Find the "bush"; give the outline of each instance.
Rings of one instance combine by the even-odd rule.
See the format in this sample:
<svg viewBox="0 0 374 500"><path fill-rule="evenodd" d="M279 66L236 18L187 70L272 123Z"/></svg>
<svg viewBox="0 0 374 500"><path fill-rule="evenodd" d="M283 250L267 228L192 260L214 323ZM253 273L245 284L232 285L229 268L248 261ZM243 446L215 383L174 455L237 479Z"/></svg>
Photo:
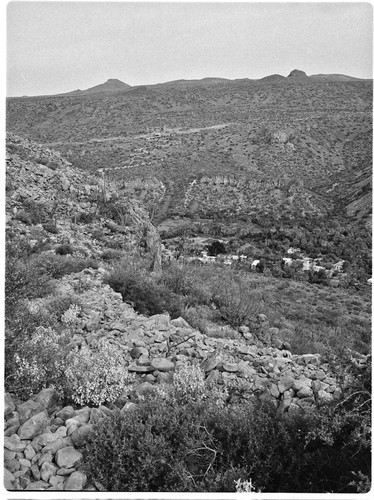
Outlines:
<svg viewBox="0 0 374 500"><path fill-rule="evenodd" d="M180 316L183 309L183 301L178 295L172 292L164 285L158 282L156 277L149 275L138 266L133 266L126 261L122 261L115 267L114 271L107 276L106 281L114 291L122 295L123 301L132 303L135 310L141 314L148 315L159 314L165 312L169 312L172 318L176 318Z"/></svg>
<svg viewBox="0 0 374 500"><path fill-rule="evenodd" d="M58 234L58 229L54 223L46 223L44 224L43 225L43 229L52 234Z"/></svg>
<svg viewBox="0 0 374 500"><path fill-rule="evenodd" d="M88 268L98 269L99 265L97 261L94 259L89 258L89 259L82 258L65 255L56 255L50 254L39 259L39 263L40 269L47 273L53 278L57 279L65 275L80 272L85 269Z"/></svg>
<svg viewBox="0 0 374 500"><path fill-rule="evenodd" d="M13 388L20 397L28 398L42 389L46 387L53 387L63 395L65 390L65 386L64 382L66 366L66 347L70 338L65 334L58 334L52 327L47 327L39 326L32 335L30 339L25 340L18 348L18 352L14 354L14 358L16 366L15 376L13 382Z"/></svg>
<svg viewBox="0 0 374 500"><path fill-rule="evenodd" d="M127 369L123 358L122 351L115 346L111 345L109 341L102 339L97 344L93 350L84 345L69 355L68 360L68 367L65 373L67 386L74 402L81 405L92 404L98 406L105 403L112 403L126 392L134 377Z"/></svg>
<svg viewBox="0 0 374 500"><path fill-rule="evenodd" d="M55 250L56 254L60 255L64 255L73 254L73 249L71 245L69 244L62 244L55 248Z"/></svg>
<svg viewBox="0 0 374 500"><path fill-rule="evenodd" d="M260 399L236 405L217 405L217 399L208 391L201 393L202 384L197 376L196 393L189 393L186 376L181 374L181 380L169 389L153 391L131 411L115 414L97 424L85 450L89 475L110 491L182 491L235 492L238 486L251 482L253 488L266 492L313 493L365 491L370 481L370 441L362 432L369 420L360 419L357 409L353 421L343 407L358 403L352 393L350 398L301 416L280 415L272 402ZM198 398L204 394L205 399Z"/></svg>
<svg viewBox="0 0 374 500"><path fill-rule="evenodd" d="M253 288L239 278L231 278L218 285L213 295L213 299L219 310L223 318L233 327L237 327L246 323L257 314L261 313L263 309L263 304L262 293L257 289Z"/></svg>
<svg viewBox="0 0 374 500"><path fill-rule="evenodd" d="M14 218L30 226L34 223L33 222L32 214L29 213L25 211L20 211L16 213Z"/></svg>
<svg viewBox="0 0 374 500"><path fill-rule="evenodd" d="M123 252L122 252L119 250L111 249L107 249L102 252L101 257L104 261L107 261L118 260L123 257Z"/></svg>

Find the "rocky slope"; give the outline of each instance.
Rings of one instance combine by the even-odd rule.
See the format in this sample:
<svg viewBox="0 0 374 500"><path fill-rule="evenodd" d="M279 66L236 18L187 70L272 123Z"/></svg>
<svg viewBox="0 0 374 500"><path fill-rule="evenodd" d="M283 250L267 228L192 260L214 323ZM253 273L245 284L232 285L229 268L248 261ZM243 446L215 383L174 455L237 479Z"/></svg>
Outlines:
<svg viewBox="0 0 374 500"><path fill-rule="evenodd" d="M297 413L310 411L316 403L323 404L340 395L340 389L329 367L316 354L292 355L287 344L278 338L279 329L270 327L265 315L259 314L247 325L243 325L235 331L228 327L215 326L208 336L194 329L182 318L172 319L167 313L146 317L139 314L105 283L105 269L89 267L80 272L69 274L55 280L53 293L40 299L27 300L31 314L39 315L48 310L48 305L57 296L62 300L67 297L79 300L80 305L76 327L69 343L69 349L95 346L104 338L121 353L129 372L134 374L133 401L126 395L117 399L116 404L123 412L131 411L139 395L150 385L172 383L174 370L190 362L197 363L205 374L206 382L220 386L229 385L233 390L234 398L268 398L278 406L279 412ZM154 270L159 270L161 250L159 237L146 212L139 202L128 198L104 177L96 177L79 171L57 153L32 142L9 134L7 147L6 206L8 235L24 235L31 245L36 234L49 237L50 247L43 252L54 253L58 245L69 243L73 248L73 254L94 257L99 261L108 242L116 243L116 248L138 251L141 244L152 256ZM5 485L8 490L93 491L101 490L100 484L88 484L83 469L81 447L98 419L105 418L112 410L104 406L82 408L62 405L53 389L47 389L25 401L19 401L13 394L5 394ZM366 363L366 356L359 356L356 363ZM94 237L98 231L106 236L100 240Z"/></svg>

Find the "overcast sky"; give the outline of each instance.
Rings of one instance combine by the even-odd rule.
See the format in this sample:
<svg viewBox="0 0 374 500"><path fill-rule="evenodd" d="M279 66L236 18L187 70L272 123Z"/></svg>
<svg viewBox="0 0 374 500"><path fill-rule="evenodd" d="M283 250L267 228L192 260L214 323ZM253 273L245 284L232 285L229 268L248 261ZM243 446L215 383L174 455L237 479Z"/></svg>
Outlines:
<svg viewBox="0 0 374 500"><path fill-rule="evenodd" d="M372 6L368 3L189 3L65 2L24 2L12 1L7 8L7 96L52 94L88 88L112 78L117 78L131 85L151 84L180 79L191 79L212 76L228 78L260 78L275 72L286 76L296 67L309 74L324 73L340 73L363 78L372 78Z"/></svg>

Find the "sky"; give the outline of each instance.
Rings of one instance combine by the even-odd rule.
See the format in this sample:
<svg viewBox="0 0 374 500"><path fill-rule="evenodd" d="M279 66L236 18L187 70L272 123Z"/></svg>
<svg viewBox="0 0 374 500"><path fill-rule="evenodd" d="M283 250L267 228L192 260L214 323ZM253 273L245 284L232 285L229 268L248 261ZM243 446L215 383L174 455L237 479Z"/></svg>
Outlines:
<svg viewBox="0 0 374 500"><path fill-rule="evenodd" d="M6 39L6 95L11 96L56 94L78 89L86 89L114 77L131 85L151 84L180 79L197 79L206 77L241 78L259 78L276 73L286 76L295 68L305 71L308 75L320 73L339 73L364 78L372 78L373 55L372 51L373 9L371 3L323 3L309 2L305 3L201 2L160 3L98 2L37 2L13 1L7 4Z"/></svg>

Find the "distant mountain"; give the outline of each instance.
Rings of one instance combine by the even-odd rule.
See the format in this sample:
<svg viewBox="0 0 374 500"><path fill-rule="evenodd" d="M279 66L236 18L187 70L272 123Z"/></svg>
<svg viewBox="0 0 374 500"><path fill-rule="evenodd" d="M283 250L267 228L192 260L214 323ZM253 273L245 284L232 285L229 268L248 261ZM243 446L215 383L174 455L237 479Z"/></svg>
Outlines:
<svg viewBox="0 0 374 500"><path fill-rule="evenodd" d="M111 93L121 91L130 90L131 86L117 79L108 79L105 83L97 85L88 89L82 91L82 90L78 89L74 91L69 92L65 94L59 94L62 95L87 95L99 93Z"/></svg>
<svg viewBox="0 0 374 500"><path fill-rule="evenodd" d="M259 83L273 83L284 82L286 79L287 78L283 76L278 74L274 74L267 76L257 80L254 80Z"/></svg>
<svg viewBox="0 0 374 500"><path fill-rule="evenodd" d="M352 77L347 75L339 74L317 74L315 75L310 75L309 78L310 79L322 81L323 80L335 82L344 81L342 82L355 81L360 81L364 80L356 77Z"/></svg>

